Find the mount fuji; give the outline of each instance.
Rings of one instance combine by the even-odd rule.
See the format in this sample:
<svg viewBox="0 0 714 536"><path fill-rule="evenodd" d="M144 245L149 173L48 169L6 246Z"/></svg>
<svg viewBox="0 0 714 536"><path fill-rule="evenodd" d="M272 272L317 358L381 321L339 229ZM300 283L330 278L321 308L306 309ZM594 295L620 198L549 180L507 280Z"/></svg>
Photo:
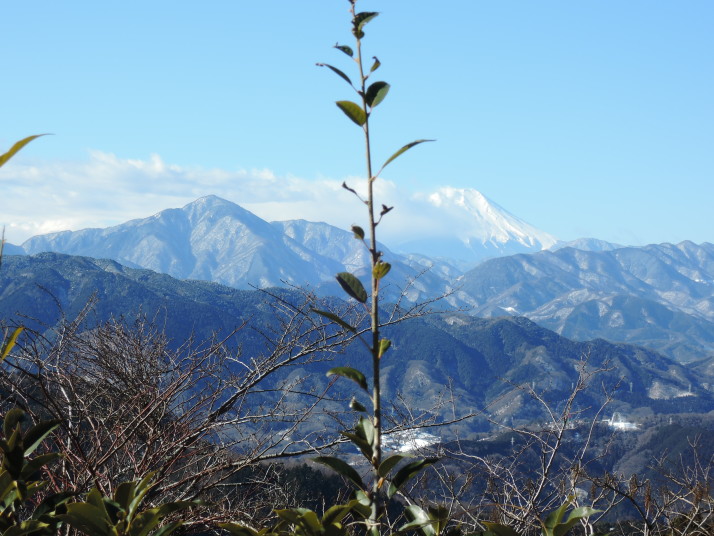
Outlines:
<svg viewBox="0 0 714 536"><path fill-rule="evenodd" d="M422 200L424 213L420 216L430 222L421 230L419 238L405 241L394 245L397 250L440 258L452 259L471 267L485 259L520 253L533 253L553 247L559 242L555 237L532 226L489 199L477 190L446 187L438 190Z"/></svg>

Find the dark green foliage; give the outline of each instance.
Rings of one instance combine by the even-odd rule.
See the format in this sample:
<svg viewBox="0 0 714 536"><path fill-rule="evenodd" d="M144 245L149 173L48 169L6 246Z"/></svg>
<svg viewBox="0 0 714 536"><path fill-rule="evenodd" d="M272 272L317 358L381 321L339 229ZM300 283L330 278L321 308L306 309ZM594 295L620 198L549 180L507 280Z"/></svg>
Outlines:
<svg viewBox="0 0 714 536"><path fill-rule="evenodd" d="M177 501L165 503L155 507L142 508L144 500L151 489L151 482L155 473L150 473L140 480L120 484L111 498L102 495L97 488L92 489L87 496L86 502L74 502L67 505L65 514L57 516L63 521L75 529L90 536L166 536L176 531L184 523L179 520L160 526L164 518L177 512L201 505L201 501Z"/></svg>
<svg viewBox="0 0 714 536"><path fill-rule="evenodd" d="M0 531L4 534L27 534L35 536L49 536L55 533L61 522L56 514L63 512L67 501L73 496L69 493L45 494L39 502L35 497L42 493L48 482L44 479L42 474L46 466L58 458L57 453L48 453L32 456L44 440L59 424L55 421L41 422L23 431L22 423L27 417L23 410L16 408L6 412L3 425L3 438L0 442L2 465L0 472ZM34 508L27 507L34 504Z"/></svg>

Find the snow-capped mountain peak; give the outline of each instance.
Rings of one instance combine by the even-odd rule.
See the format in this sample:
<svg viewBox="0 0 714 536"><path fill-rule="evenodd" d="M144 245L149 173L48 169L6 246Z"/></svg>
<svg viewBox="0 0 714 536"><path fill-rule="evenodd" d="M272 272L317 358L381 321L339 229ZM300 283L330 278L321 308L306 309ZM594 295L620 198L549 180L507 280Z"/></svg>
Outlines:
<svg viewBox="0 0 714 536"><path fill-rule="evenodd" d="M474 263L489 257L525 252L534 252L549 248L558 241L555 237L532 226L509 212L475 189L444 187L429 195L426 199L427 210L434 223L428 232L418 239L400 244L402 250L440 257L449 257L463 261Z"/></svg>

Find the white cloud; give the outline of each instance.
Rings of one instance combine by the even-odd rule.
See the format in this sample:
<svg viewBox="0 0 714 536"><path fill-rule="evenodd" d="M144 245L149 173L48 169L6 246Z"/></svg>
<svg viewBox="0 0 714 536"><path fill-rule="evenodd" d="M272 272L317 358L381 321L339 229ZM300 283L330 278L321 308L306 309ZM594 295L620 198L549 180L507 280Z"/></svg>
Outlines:
<svg viewBox="0 0 714 536"><path fill-rule="evenodd" d="M366 224L366 207L351 193L342 187L343 180L365 198L365 181L357 177L308 179L292 176L278 177L269 169L232 170L185 167L165 163L159 155L152 155L146 160L121 158L109 153L91 152L87 160L78 162L55 161L39 162L15 161L0 170L0 225L5 225L7 240L18 245L31 236L50 232L116 225L132 219L147 217L167 208L181 207L197 198L211 194L230 200L268 221L295 219L322 221L347 229L354 223ZM436 207L430 200L430 192L406 192L393 182L379 179L374 185L379 211L382 203L396 208L384 218L380 228L381 240L393 247L404 241L441 236L456 236L469 227L468 214Z"/></svg>
<svg viewBox="0 0 714 536"><path fill-rule="evenodd" d="M0 224L7 227L6 238L17 245L33 235L64 230L115 225L131 219L146 217L166 208L180 207L202 196L214 194L239 204L266 220L303 219L328 222L346 228L363 218L364 206L341 186L342 180L330 179L308 180L294 176L278 177L269 169L233 170L182 167L165 163L159 155L152 155L146 160L120 158L113 154L93 151L85 161L14 162L0 170ZM382 181L377 188L378 193L395 192L393 184ZM357 186L357 179L347 178L348 183Z"/></svg>

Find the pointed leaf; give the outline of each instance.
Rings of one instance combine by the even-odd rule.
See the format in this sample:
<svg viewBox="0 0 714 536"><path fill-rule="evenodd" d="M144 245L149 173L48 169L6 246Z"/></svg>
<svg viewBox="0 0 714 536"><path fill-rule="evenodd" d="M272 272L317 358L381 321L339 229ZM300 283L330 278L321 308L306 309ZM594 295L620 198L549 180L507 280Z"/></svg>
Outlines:
<svg viewBox="0 0 714 536"><path fill-rule="evenodd" d="M322 63L318 63L315 65L322 67L326 67L333 71L336 74L342 78L351 86L353 85L350 78L342 71L339 69L331 65Z"/></svg>
<svg viewBox="0 0 714 536"><path fill-rule="evenodd" d="M353 57L353 51L351 47L337 44L333 47L341 51L350 57Z"/></svg>
<svg viewBox="0 0 714 536"><path fill-rule="evenodd" d="M388 83L381 81L377 81L370 85L367 91L365 96L365 100L370 107L373 108L383 101L389 91L390 87Z"/></svg>
<svg viewBox="0 0 714 536"><path fill-rule="evenodd" d="M342 327L352 332L356 332L356 329L343 320L338 316L330 312L317 309L311 308L312 311L338 324Z"/></svg>
<svg viewBox="0 0 714 536"><path fill-rule="evenodd" d="M258 536L259 532L250 527L234 523L218 523L219 527L228 532L233 536Z"/></svg>
<svg viewBox="0 0 714 536"><path fill-rule="evenodd" d="M378 473L380 477L386 477L389 473L398 463L404 459L413 457L408 454L394 454L383 460L378 469Z"/></svg>
<svg viewBox="0 0 714 536"><path fill-rule="evenodd" d="M343 431L339 434L349 439L353 444L357 446L364 456L369 460L371 460L373 456L373 450L371 444L368 443L364 437L360 435L355 433Z"/></svg>
<svg viewBox="0 0 714 536"><path fill-rule="evenodd" d="M400 469L392 480L387 493L388 498L392 498L397 491L401 488L401 486L427 466L434 463L439 460L436 458L426 458L428 459L419 460L409 464Z"/></svg>
<svg viewBox="0 0 714 536"><path fill-rule="evenodd" d="M353 381L366 391L368 390L366 379L363 373L353 368L349 367L336 367L329 370L326 374L328 376L333 375L337 375L348 379Z"/></svg>
<svg viewBox="0 0 714 536"><path fill-rule="evenodd" d="M496 536L522 536L512 528L510 526L497 523L482 521L483 525L487 527L491 533L492 533Z"/></svg>
<svg viewBox="0 0 714 536"><path fill-rule="evenodd" d="M170 523L158 529L152 536L167 536L175 531L183 525L183 521L175 521L177 522Z"/></svg>
<svg viewBox="0 0 714 536"><path fill-rule="evenodd" d="M12 526L2 533L5 536L17 536L45 534L49 533L54 534L54 532L48 532L49 524L36 520L26 520Z"/></svg>
<svg viewBox="0 0 714 536"><path fill-rule="evenodd" d="M436 536L437 533L434 527L434 522L422 508L416 505L410 505L404 509L406 516L410 521L401 527L398 531L402 532L410 530L419 530L423 536Z"/></svg>
<svg viewBox="0 0 714 536"><path fill-rule="evenodd" d="M366 412L367 410L365 406L363 405L353 397L350 402L350 408L355 411L362 412Z"/></svg>
<svg viewBox="0 0 714 536"><path fill-rule="evenodd" d="M577 523L582 519L598 513L600 511L589 507L579 507L571 511L566 522L557 524L553 529L552 534L555 536L565 536L568 531Z"/></svg>
<svg viewBox="0 0 714 536"><path fill-rule="evenodd" d="M0 156L0 168L11 158L26 145L30 142L39 137L47 135L48 134L42 134L38 135L33 135L25 138L17 142L5 153Z"/></svg>
<svg viewBox="0 0 714 536"><path fill-rule="evenodd" d="M353 233L355 238L362 240L364 240L365 236L365 233L362 227L356 225L352 225L351 229Z"/></svg>
<svg viewBox="0 0 714 536"><path fill-rule="evenodd" d="M360 502L354 499L345 504L332 505L324 514L322 518L322 525L325 526L338 523Z"/></svg>
<svg viewBox="0 0 714 536"><path fill-rule="evenodd" d="M43 421L32 427L28 430L24 437L25 451L25 456L29 455L36 450L36 449L47 436L58 427L61 422L60 420L51 420L47 421Z"/></svg>
<svg viewBox="0 0 714 536"><path fill-rule="evenodd" d="M570 513L568 517L568 522L573 519L578 520L594 515L602 511L588 506L584 506L573 509Z"/></svg>
<svg viewBox="0 0 714 536"><path fill-rule="evenodd" d="M149 509L138 514L131 522L126 536L146 536L161 522L161 516L158 514L157 509Z"/></svg>
<svg viewBox="0 0 714 536"><path fill-rule="evenodd" d="M139 482L135 482L134 494L128 505L127 512L127 516L132 516L137 511L140 504L143 500L146 494L150 491L153 486L152 481L157 471L148 472Z"/></svg>
<svg viewBox="0 0 714 536"><path fill-rule="evenodd" d="M10 337L7 341L4 341L0 351L0 361L3 361L9 354L16 343L17 339L24 329L24 327L20 326L14 330Z"/></svg>
<svg viewBox="0 0 714 536"><path fill-rule="evenodd" d="M392 210L393 210L394 207L388 207L387 205L383 204L382 203L382 208L380 213L380 217L385 215Z"/></svg>
<svg viewBox="0 0 714 536"><path fill-rule="evenodd" d="M71 503L67 505L67 513L62 515L57 516L62 520L81 532L95 536L109 536L112 534L111 527L102 510L93 505L86 503L76 502L78 503Z"/></svg>
<svg viewBox="0 0 714 536"><path fill-rule="evenodd" d="M316 462L328 466L339 474L345 477L358 487L358 488L363 490L365 488L361 478L355 469L341 459L333 457L323 456L312 458Z"/></svg>
<svg viewBox="0 0 714 536"><path fill-rule="evenodd" d="M46 454L37 456L27 461L22 469L21 478L25 480L30 480L36 472L40 470L44 466L61 457L59 453L48 453Z"/></svg>
<svg viewBox="0 0 714 536"><path fill-rule="evenodd" d="M351 101L337 101L336 104L343 112L349 118L356 124L359 126L363 126L366 122L367 117L365 111L357 104Z"/></svg>
<svg viewBox="0 0 714 536"><path fill-rule="evenodd" d="M379 280L388 274L391 269L391 264L382 261L378 261L374 266L372 272L375 279Z"/></svg>
<svg viewBox="0 0 714 536"><path fill-rule="evenodd" d="M564 516L565 512L570 504L570 500L564 502L560 507L550 513L543 524L546 529L552 534L552 530L556 525L560 524Z"/></svg>
<svg viewBox="0 0 714 536"><path fill-rule="evenodd" d="M379 341L378 356L380 359L384 354L390 347L392 342L388 339L382 339Z"/></svg>
<svg viewBox="0 0 714 536"><path fill-rule="evenodd" d="M353 35L359 39L364 37L363 27L370 21L375 18L379 14L376 12L362 12L356 14L352 21L353 25Z"/></svg>
<svg viewBox="0 0 714 536"><path fill-rule="evenodd" d="M383 169L389 164L402 154L415 146L425 142L431 142L436 140L428 139L420 139L407 144L401 148L396 152L383 164L381 169Z"/></svg>
<svg viewBox="0 0 714 536"><path fill-rule="evenodd" d="M68 502L72 498L78 494L76 492L63 491L58 493L46 496L33 512L33 518L38 519L45 515L53 515L56 511L58 506L60 506Z"/></svg>
<svg viewBox="0 0 714 536"><path fill-rule="evenodd" d="M163 518L175 512L208 504L202 500L183 500L181 501L173 501L164 503L157 507L155 509L160 518Z"/></svg>
<svg viewBox="0 0 714 536"><path fill-rule="evenodd" d="M128 512L131 503L135 496L136 487L136 483L132 481L121 483L116 489L114 493L114 500L119 504L121 508Z"/></svg>
<svg viewBox="0 0 714 536"><path fill-rule="evenodd" d="M25 413L22 409L18 408L13 408L6 413L3 424L3 434L7 441L10 445L10 439L13 434L17 428L21 420L25 418ZM14 448L11 445L10 448Z"/></svg>
<svg viewBox="0 0 714 536"><path fill-rule="evenodd" d="M377 70L381 65L380 61L378 59L376 56L373 56L373 60L374 60L373 64L371 67L370 72L373 72Z"/></svg>
<svg viewBox="0 0 714 536"><path fill-rule="evenodd" d="M347 294L361 303L365 303L367 300L367 293L359 279L353 275L347 272L341 272L337 274L336 278L339 284Z"/></svg>
<svg viewBox="0 0 714 536"><path fill-rule="evenodd" d="M373 447L375 443L376 431L373 423L370 418L364 417L360 417L357 424L355 428L356 433L361 437L372 447Z"/></svg>

